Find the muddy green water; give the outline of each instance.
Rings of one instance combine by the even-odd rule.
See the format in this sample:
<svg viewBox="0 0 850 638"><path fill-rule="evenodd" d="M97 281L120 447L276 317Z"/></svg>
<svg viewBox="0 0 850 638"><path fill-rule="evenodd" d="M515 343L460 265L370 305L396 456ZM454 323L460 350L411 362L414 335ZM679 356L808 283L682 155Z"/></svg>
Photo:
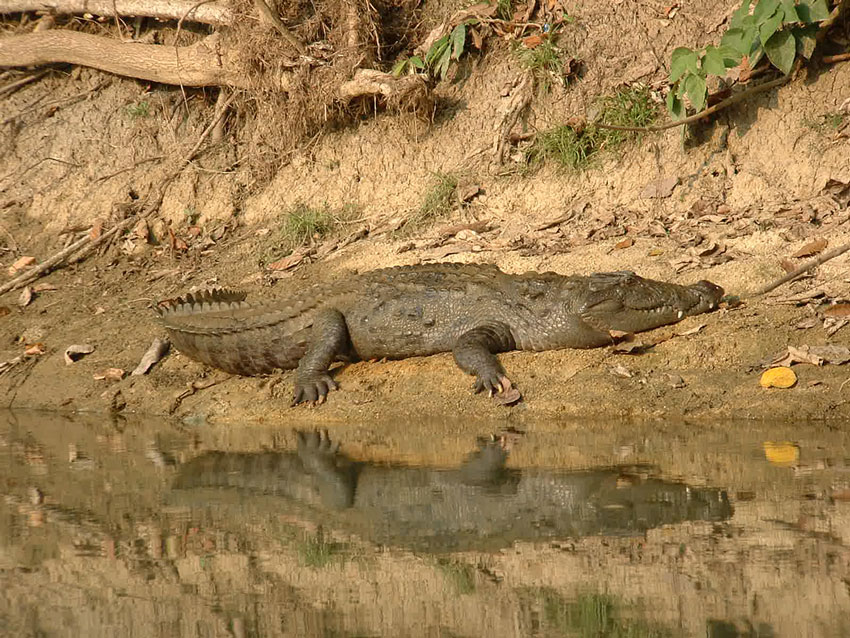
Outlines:
<svg viewBox="0 0 850 638"><path fill-rule="evenodd" d="M689 636L850 636L850 429L843 424L550 422L364 422L327 424L330 438L341 445L339 456L297 448L298 421L286 428L0 411L0 636L565 636L627 638ZM501 446L475 443L495 433L509 450L503 467Z"/></svg>

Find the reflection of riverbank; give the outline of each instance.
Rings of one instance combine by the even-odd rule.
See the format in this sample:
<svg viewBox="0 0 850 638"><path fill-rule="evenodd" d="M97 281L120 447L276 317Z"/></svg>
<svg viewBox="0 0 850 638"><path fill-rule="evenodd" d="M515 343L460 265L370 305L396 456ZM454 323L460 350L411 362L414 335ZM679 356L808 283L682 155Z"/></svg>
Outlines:
<svg viewBox="0 0 850 638"><path fill-rule="evenodd" d="M770 624L776 636L847 636L840 619L850 612L844 580L850 572L850 555L840 539L849 527L846 502L830 498L846 476L840 460L847 458L847 436L814 426L774 427L752 425L696 429L672 424L527 424L513 451L507 467L524 471L531 465L577 470L594 465L652 463L660 466L664 478L727 487L736 511L731 521L691 522L662 526L635 537L591 537L516 543L495 552L469 551L436 557L376 546L330 526L274 513L279 498L256 496L265 518L237 519L242 493L216 493L224 506L166 505L177 470L171 462L182 463L210 449L245 451L294 448L293 432L252 427L175 429L160 423L71 420L22 414L14 424L4 415L0 427L0 482L7 497L0 518L0 622L15 633L35 633L37 627L51 635L115 635L133 630L134 635L322 635L328 632L397 635L570 635L576 615L594 609L612 623L632 621L648 635L706 635L706 626ZM410 460L442 459L434 465L457 467L469 449L468 437L446 435L448 424L390 426L371 424L334 427L332 434L355 459ZM797 442L800 455L793 466L778 466L765 458L764 440Z"/></svg>

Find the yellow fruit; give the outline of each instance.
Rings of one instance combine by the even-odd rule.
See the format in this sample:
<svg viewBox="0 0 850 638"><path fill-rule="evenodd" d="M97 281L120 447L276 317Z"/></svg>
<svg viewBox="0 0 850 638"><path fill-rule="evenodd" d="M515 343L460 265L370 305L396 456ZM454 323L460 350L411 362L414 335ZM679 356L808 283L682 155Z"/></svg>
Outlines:
<svg viewBox="0 0 850 638"><path fill-rule="evenodd" d="M760 385L765 388L780 388L785 389L793 387L797 381L796 375L792 369L788 367L775 367L767 370L763 373L760 379Z"/></svg>

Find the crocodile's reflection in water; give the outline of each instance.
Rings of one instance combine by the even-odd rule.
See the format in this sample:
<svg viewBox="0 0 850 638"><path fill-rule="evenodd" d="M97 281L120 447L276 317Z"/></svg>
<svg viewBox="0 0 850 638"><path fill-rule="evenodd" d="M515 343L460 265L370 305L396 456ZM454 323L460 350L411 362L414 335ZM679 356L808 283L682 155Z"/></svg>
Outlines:
<svg viewBox="0 0 850 638"><path fill-rule="evenodd" d="M507 451L499 440L485 441L456 469L352 461L324 435L299 432L297 451L247 453L207 452L182 466L173 486L180 491L195 488L227 488L285 497L274 504L278 513L296 513L325 526L354 532L373 542L435 552L474 549L497 549L518 541L597 535L637 535L659 526L697 520L718 521L728 519L733 512L724 489L696 487L659 478L656 469L649 466L608 467L574 471L506 468ZM241 498L240 507L252 509L250 499Z"/></svg>

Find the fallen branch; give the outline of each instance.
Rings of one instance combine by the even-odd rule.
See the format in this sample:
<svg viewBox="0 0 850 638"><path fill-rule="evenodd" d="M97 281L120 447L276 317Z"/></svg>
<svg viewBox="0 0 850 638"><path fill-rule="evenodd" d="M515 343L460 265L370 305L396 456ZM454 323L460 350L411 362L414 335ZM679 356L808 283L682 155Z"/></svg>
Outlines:
<svg viewBox="0 0 850 638"><path fill-rule="evenodd" d="M239 88L251 88L254 83L233 49L221 45L219 34L213 34L190 46L180 47L119 42L111 38L64 30L55 30L46 32L11 36L0 38L0 67L34 66L57 63L67 63L87 66L119 75L167 84L189 86L231 86ZM282 76L276 80L276 86L286 92L288 85L288 76Z"/></svg>
<svg viewBox="0 0 850 638"><path fill-rule="evenodd" d="M61 264L68 258L76 253L86 253L95 248L121 231L129 227L132 223L138 221L135 215L122 221L95 239L91 239L89 235L68 246L38 265L0 286L0 295L28 284L46 274Z"/></svg>
<svg viewBox="0 0 850 638"><path fill-rule="evenodd" d="M112 17L121 16L134 16L151 17L160 20L178 20L184 17L186 21L219 26L230 25L233 21L233 15L230 8L219 2L213 2L198 6L195 0L0 0L0 14L46 11L59 15L78 14L89 14Z"/></svg>
<svg viewBox="0 0 850 638"><path fill-rule="evenodd" d="M796 278L824 263L841 255L850 250L850 243L838 247L821 255L820 256L805 263L795 270L774 281L759 289L747 297L754 297L763 295Z"/></svg>

